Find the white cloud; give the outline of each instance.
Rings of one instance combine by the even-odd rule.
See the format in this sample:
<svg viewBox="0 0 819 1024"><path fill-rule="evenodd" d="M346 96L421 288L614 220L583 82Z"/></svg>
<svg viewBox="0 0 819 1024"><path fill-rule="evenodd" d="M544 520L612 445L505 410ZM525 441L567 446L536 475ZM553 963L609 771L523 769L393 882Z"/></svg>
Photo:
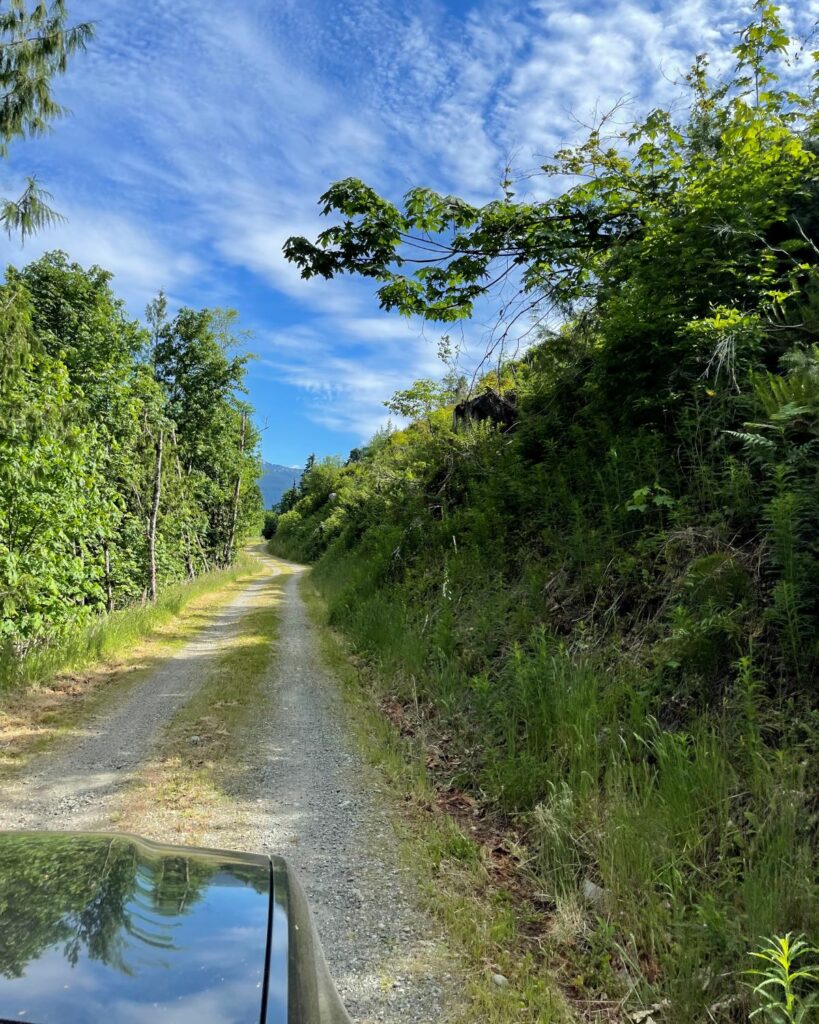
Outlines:
<svg viewBox="0 0 819 1024"><path fill-rule="evenodd" d="M284 380L306 393L305 413L312 421L333 429L352 433L364 441L391 419L383 402L415 378L440 373L434 347L424 335L417 323L369 318L325 318L308 325L301 325L256 337L261 366L276 380Z"/></svg>
<svg viewBox="0 0 819 1024"><path fill-rule="evenodd" d="M225 7L192 0L148 0L133 6L114 0L86 0L87 16L98 20L98 36L87 56L74 63L65 93L76 116L31 153L42 154L44 177L71 223L37 240L38 250L62 245L78 260L103 264L117 273L117 285L137 305L163 286L186 300L224 301L226 270L247 276L267 298L270 315L257 314L265 358L308 396L308 413L328 424L361 430L384 418L381 403L393 390L435 369L434 344L440 332L379 313L372 281L305 281L280 253L289 234L314 235L323 225L315 202L331 181L354 173L394 198L418 182L483 201L494 194L506 159L526 168L579 133L577 121L625 96L633 97L636 109L676 100L679 77L699 50L717 51L724 67L735 29L747 18L751 0L480 0L467 11L432 0L408 6L385 0L340 4L332 0L248 0ZM788 0L784 15L804 32L819 13L819 0ZM297 330L276 328L276 307L283 299L296 304L304 322ZM480 353L480 321L465 328L473 351Z"/></svg>
<svg viewBox="0 0 819 1024"><path fill-rule="evenodd" d="M62 208L67 218L65 223L42 232L24 247L4 238L0 243L5 261L20 265L37 258L45 252L57 249L64 249L74 261L86 266L96 264L113 273L117 292L136 313L162 288L167 292L182 290L205 268L201 258L193 252L176 249L172 240L142 224L135 223L124 216L101 207L92 209L69 206Z"/></svg>

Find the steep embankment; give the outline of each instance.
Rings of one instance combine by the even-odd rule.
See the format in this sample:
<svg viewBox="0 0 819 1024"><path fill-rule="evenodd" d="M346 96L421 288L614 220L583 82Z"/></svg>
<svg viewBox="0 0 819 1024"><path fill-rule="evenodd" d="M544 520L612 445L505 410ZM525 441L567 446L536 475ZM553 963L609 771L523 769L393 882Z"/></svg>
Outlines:
<svg viewBox="0 0 819 1024"><path fill-rule="evenodd" d="M732 1021L753 1008L743 973L763 938L793 932L819 936L815 799L819 743L815 687L817 677L815 539L816 444L791 438L759 460L740 449L738 416L749 406L774 429L790 415L785 398L801 393L798 431L817 429L819 352L801 353L777 375L751 373L747 391L702 411L698 383L672 429L623 421L609 394L600 401L600 366L581 351L575 363L555 371L548 341L516 367L518 423L511 433L485 425L453 431L450 409L435 410L405 430L378 439L346 466L328 459L305 476L297 504L278 517L273 549L284 555L317 558L313 576L329 606L330 618L375 672L382 695L405 734L427 740L422 760L444 793L465 794L490 821L486 837L506 833L520 865L513 886L536 901L521 904L522 941L537 935L546 965L557 964L578 1009L667 1006L673 1022Z"/></svg>
<svg viewBox="0 0 819 1024"><path fill-rule="evenodd" d="M497 303L498 319L485 356L497 368L471 391L453 370L440 382L421 380L387 400L390 410L413 421L407 429L379 432L365 448L311 466L266 527L277 553L310 560L331 616L379 680L386 707L403 732L427 746L420 760L452 803L472 807L488 850L500 834L513 866L497 902L519 894L518 948L537 948L544 964L556 964L579 1013L683 1024L737 1024L757 1009L772 1020L794 1017L793 1007L765 1008L747 984L749 953L767 938L802 932L819 941L816 793L819 789L819 501L819 122L814 88L788 67L789 90L777 84L791 43L774 4L757 3L732 52L733 71L714 83L701 56L686 77L688 100L616 129L621 110L600 118L583 141L556 152L538 187L505 181L503 198L481 206L419 186L396 202L354 177L334 183L320 199L331 224L316 239L290 238L284 253L308 278L354 273L374 284L383 308L445 325ZM532 348L504 366L501 346L530 316L560 328L529 327L521 333ZM528 976L520 974L521 998L533 1015Z"/></svg>

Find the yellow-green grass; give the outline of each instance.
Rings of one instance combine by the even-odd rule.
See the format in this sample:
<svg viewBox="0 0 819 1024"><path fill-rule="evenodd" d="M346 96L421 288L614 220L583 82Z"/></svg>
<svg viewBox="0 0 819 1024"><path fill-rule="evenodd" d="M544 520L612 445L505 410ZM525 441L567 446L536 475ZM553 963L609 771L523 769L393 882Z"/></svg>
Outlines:
<svg viewBox="0 0 819 1024"><path fill-rule="evenodd" d="M204 575L190 583L167 589L154 605L130 608L102 618L67 644L30 655L15 684L0 693L0 776L21 769L33 755L39 753L59 737L74 730L108 698L126 686L132 686L212 621L216 612L265 570L262 561L244 553L231 568Z"/></svg>
<svg viewBox="0 0 819 1024"><path fill-rule="evenodd" d="M419 884L428 907L443 924L453 952L468 971L456 1020L465 1024L480 1021L489 1024L563 1024L573 1018L538 946L526 935L533 912L499 881L484 845L471 837L452 817L438 809L435 792L426 774L427 745L419 732L407 739L382 709L371 669L357 660L342 637L328 626L325 603L306 573L301 590L318 633L321 652L327 666L341 682L354 733L365 756L383 773L389 794L399 811L396 816L405 860Z"/></svg>
<svg viewBox="0 0 819 1024"><path fill-rule="evenodd" d="M258 591L249 610L240 618L236 631L221 654L214 659L203 684L168 723L155 758L145 766L125 800L117 824L122 829L172 833L177 840L195 844L222 819L217 807L231 801L236 812L242 801L232 799L246 769L245 754L251 741L251 723L265 703L264 689L269 667L274 657L285 571Z"/></svg>

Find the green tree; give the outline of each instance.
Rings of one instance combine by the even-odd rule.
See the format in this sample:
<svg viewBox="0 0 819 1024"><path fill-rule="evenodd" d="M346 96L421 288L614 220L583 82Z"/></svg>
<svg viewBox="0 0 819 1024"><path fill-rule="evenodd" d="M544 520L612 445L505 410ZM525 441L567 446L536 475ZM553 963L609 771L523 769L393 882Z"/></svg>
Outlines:
<svg viewBox="0 0 819 1024"><path fill-rule="evenodd" d="M154 474L145 467L157 465L156 452L160 431L168 429L163 393L146 364L149 342L147 331L129 317L111 289L111 275L97 266L87 270L69 260L64 252L52 252L10 276L30 295L33 336L38 349L65 366L75 406L97 431L103 443L104 459L103 471L110 497L121 513L98 545L105 578L106 604L109 609L151 589L150 542L140 538L151 534L151 508Z"/></svg>
<svg viewBox="0 0 819 1024"><path fill-rule="evenodd" d="M253 428L249 407L240 400L248 355L237 354L239 340L235 334L236 315L233 311L181 309L174 319L159 328L153 354L156 375L167 396L168 414L174 424L176 470L190 501L194 502L206 518L204 533L197 544L209 562L222 565L231 560L236 542L258 517L259 496L256 481L260 468L257 431Z"/></svg>
<svg viewBox="0 0 819 1024"><path fill-rule="evenodd" d="M8 338L28 336L14 367L5 369L0 396L0 636L23 646L71 628L104 604L103 567L99 554L101 539L113 530L118 517L117 503L107 482L104 433L86 419L83 406L72 391L68 370L59 360L38 349L32 327L31 299L12 279L0 291L0 307L4 312L0 327Z"/></svg>
<svg viewBox="0 0 819 1024"><path fill-rule="evenodd" d="M483 206L421 187L410 189L399 207L356 178L337 182L321 198L323 213L341 218L312 241L290 237L283 252L308 277L352 273L376 280L382 308L445 323L471 316L475 302L501 286L517 288L516 300L505 299L501 340L523 319L557 313L565 319L578 318L605 337L606 360L601 361L599 385L627 416L667 417L668 405L702 372L736 374L739 367L784 349L774 334L764 336L768 351L760 351L759 321L792 303L818 254L791 215L817 185L817 166L811 141L816 121L813 98L780 87L774 67L787 42L775 6L758 0L755 21L745 29L735 50L736 70L729 82L709 82L706 59L699 57L688 77L690 108L682 119L658 108L624 131L604 117L583 143L560 150L542 170L546 178L575 183L543 201L517 201L511 192ZM541 191L555 191L548 180Z"/></svg>
<svg viewBox="0 0 819 1024"><path fill-rule="evenodd" d="M307 481L316 463L316 457L314 453L311 453L308 457L301 475L298 487L298 491L301 496L306 495Z"/></svg>
<svg viewBox="0 0 819 1024"><path fill-rule="evenodd" d="M239 544L257 525L262 502L255 482L259 469L257 433L252 424L252 409L240 399L246 357L233 353L232 318L215 312L184 310L169 323L163 296L148 308L150 332L129 317L111 289L110 275L96 266L86 270L59 253L50 253L21 270L10 268L0 294L0 329L4 338L0 373L0 639L18 651L66 633L97 612L155 598L164 585L231 561Z"/></svg>

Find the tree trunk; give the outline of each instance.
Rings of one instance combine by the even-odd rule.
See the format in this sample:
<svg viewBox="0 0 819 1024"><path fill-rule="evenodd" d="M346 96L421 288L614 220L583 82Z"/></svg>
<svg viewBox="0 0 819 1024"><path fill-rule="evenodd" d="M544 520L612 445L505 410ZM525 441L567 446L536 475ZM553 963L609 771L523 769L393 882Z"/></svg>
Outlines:
<svg viewBox="0 0 819 1024"><path fill-rule="evenodd" d="M195 579L196 575L196 568L193 560L192 549L190 538L190 533L186 530L185 534L186 538L186 568L188 579L191 581Z"/></svg>
<svg viewBox="0 0 819 1024"><path fill-rule="evenodd" d="M199 535L195 533L193 538L195 539L200 552L200 556L203 564L203 572L207 573L210 569L209 559L200 539Z"/></svg>
<svg viewBox="0 0 819 1024"><path fill-rule="evenodd" d="M111 613L114 609L113 587L111 577L110 551L108 541L103 542L104 560L105 581L106 591L106 612Z"/></svg>
<svg viewBox="0 0 819 1024"><path fill-rule="evenodd" d="M160 431L156 445L156 465L152 505L148 528L148 548L149 592L152 601L156 601L157 597L156 541L158 515L161 495L162 467L164 439L164 433Z"/></svg>
<svg viewBox="0 0 819 1024"><path fill-rule="evenodd" d="M242 466L240 460L240 465L237 476L234 494L231 523L227 539L225 545L223 561L226 568L230 563L231 557L236 531L241 491ZM240 447L240 456L243 458L245 446L245 441L247 421L247 416L243 413L242 420Z"/></svg>
<svg viewBox="0 0 819 1024"><path fill-rule="evenodd" d="M193 580L196 576L196 570L193 555L193 548L190 528L186 525L184 529L185 539L185 546L186 568L189 580ZM178 456L176 436L174 432L172 437L175 453L175 462L178 478L184 487L185 475Z"/></svg>

